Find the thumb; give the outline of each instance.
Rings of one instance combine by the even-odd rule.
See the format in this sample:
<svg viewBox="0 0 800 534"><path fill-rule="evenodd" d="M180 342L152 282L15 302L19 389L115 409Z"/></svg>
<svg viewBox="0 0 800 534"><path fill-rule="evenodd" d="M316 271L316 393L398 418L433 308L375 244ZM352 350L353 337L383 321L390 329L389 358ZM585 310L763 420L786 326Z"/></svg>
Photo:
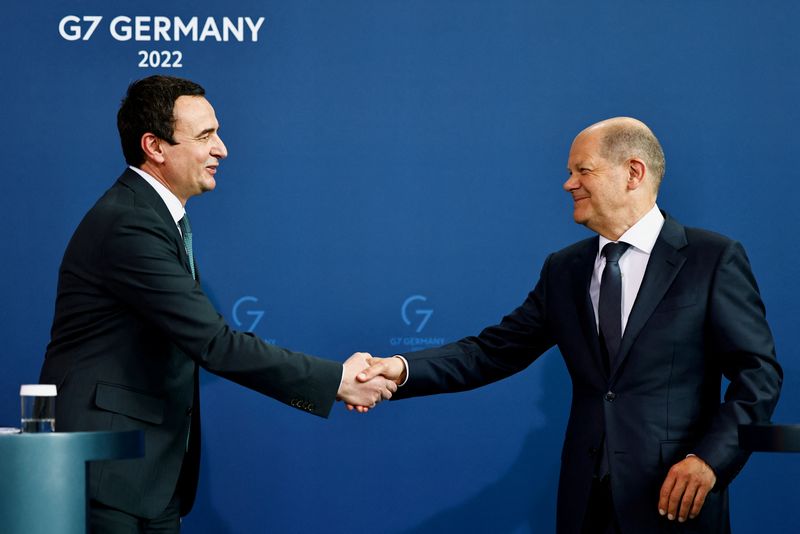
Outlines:
<svg viewBox="0 0 800 534"><path fill-rule="evenodd" d="M382 374L385 365L381 362L376 363L365 369L357 375L357 380L361 382L366 382Z"/></svg>

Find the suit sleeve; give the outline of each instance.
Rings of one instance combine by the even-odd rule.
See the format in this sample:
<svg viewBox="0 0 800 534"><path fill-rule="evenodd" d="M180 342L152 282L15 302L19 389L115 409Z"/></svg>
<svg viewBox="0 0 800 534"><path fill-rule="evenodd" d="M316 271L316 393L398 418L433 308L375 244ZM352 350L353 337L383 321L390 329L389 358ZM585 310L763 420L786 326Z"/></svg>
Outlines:
<svg viewBox="0 0 800 534"><path fill-rule="evenodd" d="M155 212L146 207L123 211L112 224L99 250L106 284L109 290L153 325L178 348L207 370L283 402L321 416L327 416L335 400L342 374L342 363L322 359L267 344L253 334L234 331L228 326L182 263L178 240Z"/></svg>
<svg viewBox="0 0 800 534"><path fill-rule="evenodd" d="M527 297L523 304L502 319L499 324L486 328L477 336L468 337L438 348L403 354L409 364L409 380L393 395L393 399L469 390L500 380L524 369L554 344L546 323L546 275L550 262L549 257L544 266L540 279L533 291Z"/></svg>
<svg viewBox="0 0 800 534"><path fill-rule="evenodd" d="M782 370L776 359L773 337L766 320L765 309L743 247L738 243L732 242L722 255L711 289L708 312L711 348L724 375L730 382L718 411L708 430L694 452L715 470L720 488L726 486L743 467L749 455L738 447L738 425L768 422L778 400L782 379Z"/></svg>

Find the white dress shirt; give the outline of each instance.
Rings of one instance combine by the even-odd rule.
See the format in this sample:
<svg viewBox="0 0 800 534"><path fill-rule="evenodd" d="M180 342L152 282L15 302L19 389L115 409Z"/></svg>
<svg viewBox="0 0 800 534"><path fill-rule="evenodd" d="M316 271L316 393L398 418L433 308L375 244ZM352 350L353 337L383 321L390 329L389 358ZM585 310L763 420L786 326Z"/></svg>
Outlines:
<svg viewBox="0 0 800 534"><path fill-rule="evenodd" d="M146 172L133 166L128 167L142 177L150 186L154 188L157 193L162 199L166 205L176 225L180 232L180 227L177 222L185 216L185 209L178 198L161 183Z"/></svg>
<svg viewBox="0 0 800 534"><path fill-rule="evenodd" d="M619 238L617 242L624 242L631 245L620 258L619 263L622 285L622 301L621 306L622 318L622 334L624 332L629 316L639 291L652 250L664 223L664 218L656 204L648 212ZM606 261L602 253L603 246L612 241L599 235L599 245L590 286L590 294L597 326L599 330L598 306L601 280Z"/></svg>
<svg viewBox="0 0 800 534"><path fill-rule="evenodd" d="M622 334L624 332L627 321L639 291L652 250L664 223L664 218L656 203L652 208L638 221L621 236L618 241L625 242L631 245L621 257L619 261L622 283ZM598 306L599 300L600 284L606 261L601 252L604 246L611 241L603 236L599 236L599 245L590 286L590 295L599 334ZM407 360L400 355L395 355L402 360L406 371L406 377L401 386L407 382L410 371Z"/></svg>

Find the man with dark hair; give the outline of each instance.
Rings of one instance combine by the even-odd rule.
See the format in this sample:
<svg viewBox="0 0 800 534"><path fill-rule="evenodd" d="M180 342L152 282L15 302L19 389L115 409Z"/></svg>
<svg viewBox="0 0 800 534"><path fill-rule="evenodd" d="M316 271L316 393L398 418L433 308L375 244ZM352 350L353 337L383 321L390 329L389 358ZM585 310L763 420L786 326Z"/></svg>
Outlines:
<svg viewBox="0 0 800 534"><path fill-rule="evenodd" d="M558 496L557 530L560 534L693 532L730 533L727 486L744 465L749 455L738 446L738 425L769 421L778 398L782 377L765 311L742 245L710 231L685 227L659 209L655 202L664 167L663 150L648 127L633 118L614 118L592 125L578 135L571 146L565 189L574 199L574 220L599 234L548 256L537 285L519 308L479 334L442 347L371 361L372 367L358 378L368 380L381 374L402 384L394 399L472 389L519 372L556 344L573 381L572 406L564 442ZM731 381L720 403L722 376Z"/></svg>
<svg viewBox="0 0 800 534"><path fill-rule="evenodd" d="M336 398L354 404L371 406L395 392L397 385L384 379L363 384L353 377L366 367L367 354L357 352L343 364L271 346L252 334L232 331L201 289L185 207L188 198L214 189L218 165L228 152L218 133L219 124L201 86L189 81L165 76L153 76L131 84L119 110L118 123L124 155L130 166L88 212L69 241L60 269L53 325L40 380L58 385L57 422L61 431L116 430L143 430L146 456L142 459L96 463L89 468L90 524L93 533L142 532L179 532L180 518L191 510L197 484L200 448L198 368L202 368L304 411L326 418Z"/></svg>
<svg viewBox="0 0 800 534"><path fill-rule="evenodd" d="M123 100L117 115L117 124L124 156L127 164L133 166L140 166L147 160L141 145L142 136L146 133L151 132L171 145L177 144L173 137L175 122L173 108L177 99L182 96L205 97L205 89L198 84L189 80L173 77L156 75L138 81L130 85L126 96Z"/></svg>

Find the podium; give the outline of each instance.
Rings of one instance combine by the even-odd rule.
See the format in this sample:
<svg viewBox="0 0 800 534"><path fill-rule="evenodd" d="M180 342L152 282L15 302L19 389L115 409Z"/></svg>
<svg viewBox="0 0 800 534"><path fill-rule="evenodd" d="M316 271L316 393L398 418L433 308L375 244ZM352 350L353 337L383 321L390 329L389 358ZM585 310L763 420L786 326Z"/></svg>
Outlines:
<svg viewBox="0 0 800 534"><path fill-rule="evenodd" d="M739 425L739 443L741 448L748 451L759 452L800 452L800 424L786 425L764 424L757 425Z"/></svg>
<svg viewBox="0 0 800 534"><path fill-rule="evenodd" d="M87 477L89 461L123 459L141 457L144 452L143 434L139 431L121 432L89 432L8 434L0 435L0 532L11 534L87 534Z"/></svg>

